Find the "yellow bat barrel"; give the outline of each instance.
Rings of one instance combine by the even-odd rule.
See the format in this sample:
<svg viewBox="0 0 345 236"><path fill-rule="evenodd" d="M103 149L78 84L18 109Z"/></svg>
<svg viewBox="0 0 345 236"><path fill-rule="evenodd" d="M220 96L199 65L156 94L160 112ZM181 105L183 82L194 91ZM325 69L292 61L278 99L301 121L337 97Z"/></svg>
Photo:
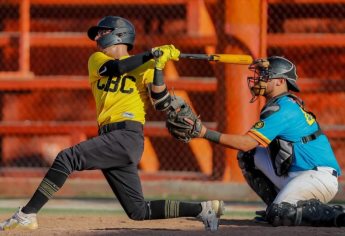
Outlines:
<svg viewBox="0 0 345 236"><path fill-rule="evenodd" d="M253 62L253 58L249 55L235 54L212 54L212 60L210 61L215 61L217 62L234 64L249 65Z"/></svg>

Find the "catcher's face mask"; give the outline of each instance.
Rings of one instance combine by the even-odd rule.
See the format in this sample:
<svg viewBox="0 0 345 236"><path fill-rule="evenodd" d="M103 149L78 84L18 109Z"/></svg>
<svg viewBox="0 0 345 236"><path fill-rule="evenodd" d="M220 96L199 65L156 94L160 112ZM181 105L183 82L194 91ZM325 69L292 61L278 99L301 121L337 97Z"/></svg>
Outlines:
<svg viewBox="0 0 345 236"><path fill-rule="evenodd" d="M249 70L253 71L254 72L254 76L247 77L248 86L252 95L252 99L250 101L251 103L255 101L258 97L264 95L266 91L267 87L267 82L271 81L272 80L269 76L269 63L267 60L263 59L259 59L255 61L249 66Z"/></svg>

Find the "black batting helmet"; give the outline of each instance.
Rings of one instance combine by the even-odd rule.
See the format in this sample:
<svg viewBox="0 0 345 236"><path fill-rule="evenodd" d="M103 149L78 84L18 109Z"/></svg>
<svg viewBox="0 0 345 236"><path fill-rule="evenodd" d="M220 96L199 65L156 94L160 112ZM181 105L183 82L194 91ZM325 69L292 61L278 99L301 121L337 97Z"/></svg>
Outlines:
<svg viewBox="0 0 345 236"><path fill-rule="evenodd" d="M93 26L89 28L88 32L88 36L91 40L95 40L96 35L100 29L109 29L113 31L108 34L103 36L97 40L97 44L103 48L110 47L108 46L119 44L124 44L128 45L128 50L131 50L133 48L135 37L135 28L131 22L121 17L115 16L106 16L98 22L97 26Z"/></svg>
<svg viewBox="0 0 345 236"><path fill-rule="evenodd" d="M288 88L289 90L297 92L301 92L296 82L298 78L296 71L296 66L290 61L283 57L275 56L273 56L266 59L269 61L269 68L268 70L270 79L278 78L282 78L286 79Z"/></svg>

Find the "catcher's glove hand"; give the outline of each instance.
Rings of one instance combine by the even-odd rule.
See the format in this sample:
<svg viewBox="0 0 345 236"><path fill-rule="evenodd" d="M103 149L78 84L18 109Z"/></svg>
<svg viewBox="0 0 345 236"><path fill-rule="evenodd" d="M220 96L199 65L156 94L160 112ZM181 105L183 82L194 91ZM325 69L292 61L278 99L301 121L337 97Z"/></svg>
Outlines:
<svg viewBox="0 0 345 236"><path fill-rule="evenodd" d="M200 120L198 116L193 112L191 108L181 97L175 96L172 101L167 113L166 126L170 134L175 138L186 143L187 143L193 138L198 137L201 131L202 125Z"/></svg>

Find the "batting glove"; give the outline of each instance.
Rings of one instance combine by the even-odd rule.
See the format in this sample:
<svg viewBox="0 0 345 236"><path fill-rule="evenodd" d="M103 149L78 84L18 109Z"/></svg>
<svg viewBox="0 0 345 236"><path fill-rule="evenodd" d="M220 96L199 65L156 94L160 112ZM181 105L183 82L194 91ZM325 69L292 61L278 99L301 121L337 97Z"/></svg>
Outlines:
<svg viewBox="0 0 345 236"><path fill-rule="evenodd" d="M161 70L163 70L167 61L170 60L178 61L179 59L180 51L177 49L172 45L164 45L162 46L153 48L151 51L151 52L155 59L155 68Z"/></svg>

